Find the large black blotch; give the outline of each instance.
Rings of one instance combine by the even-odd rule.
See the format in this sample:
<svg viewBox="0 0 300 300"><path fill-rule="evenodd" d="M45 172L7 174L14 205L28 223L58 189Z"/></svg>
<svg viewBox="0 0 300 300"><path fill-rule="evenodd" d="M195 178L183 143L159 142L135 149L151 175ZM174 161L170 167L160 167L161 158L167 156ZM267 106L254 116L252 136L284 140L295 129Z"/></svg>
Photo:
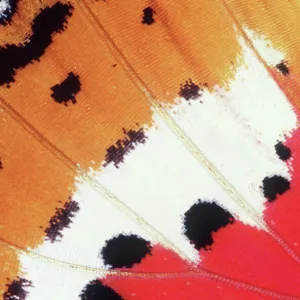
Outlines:
<svg viewBox="0 0 300 300"><path fill-rule="evenodd" d="M56 208L56 211L54 216L52 216L49 222L49 226L43 231L46 233L46 240L50 240L53 243L60 240L63 236L62 232L64 228L69 228L70 224L72 223L72 219L79 210L79 206L77 202L69 198L69 201L66 202L62 208Z"/></svg>
<svg viewBox="0 0 300 300"><path fill-rule="evenodd" d="M212 233L217 232L220 228L228 225L234 223L234 219L232 215L214 202L211 203L207 202L203 202L199 199L184 215L184 232L190 241L194 245L197 250L203 249L208 250L213 243Z"/></svg>
<svg viewBox="0 0 300 300"><path fill-rule="evenodd" d="M44 54L46 49L52 42L52 34L56 32L60 33L65 30L65 25L67 22L67 17L71 17L73 8L71 4L64 4L57 2L51 7L46 7L37 15L32 24L32 35L22 44L14 45L16 44L10 44L0 48L0 85L7 85L8 88L10 83L15 81L14 77L16 74L16 70L24 67L35 60L39 61L40 57Z"/></svg>
<svg viewBox="0 0 300 300"><path fill-rule="evenodd" d="M276 68L279 69L277 70L283 74L283 75L288 76L290 72L286 61L282 60L281 62L276 65Z"/></svg>
<svg viewBox="0 0 300 300"><path fill-rule="evenodd" d="M3 300L25 300L28 294L30 293L25 289L33 285L32 284L30 281L29 281L23 278L18 278L17 280L13 280L11 283L6 285L8 287L7 288L3 295Z"/></svg>
<svg viewBox="0 0 300 300"><path fill-rule="evenodd" d="M155 11L150 7L148 7L143 10L143 16L142 23L145 24L150 25L154 23L155 21L153 17L154 17Z"/></svg>
<svg viewBox="0 0 300 300"><path fill-rule="evenodd" d="M74 74L73 72L70 72L65 80L59 84L54 85L51 89L53 92L51 96L56 102L61 103L65 102L64 103L66 106L68 101L72 101L73 105L74 104L76 103L75 96L81 89L81 84L79 78L79 76Z"/></svg>
<svg viewBox="0 0 300 300"><path fill-rule="evenodd" d="M143 128L141 128L137 131L133 130L129 130L128 133L124 128L123 130L124 134L128 136L123 139L118 140L115 145L113 145L107 149L107 152L105 156L105 161L104 166L106 166L111 163L113 162L115 166L115 167L119 168L119 164L123 162L124 162L124 158L126 154L130 153L133 149L134 150L137 144L144 144L147 138L145 135Z"/></svg>
<svg viewBox="0 0 300 300"><path fill-rule="evenodd" d="M107 241L101 252L103 260L105 264L114 268L120 268L125 267L130 268L135 264L140 262L147 254L151 254L151 250L152 248L149 241L147 241L142 238L135 235L125 235L121 234Z"/></svg>
<svg viewBox="0 0 300 300"><path fill-rule="evenodd" d="M90 281L82 291L80 295L81 299L84 300L123 300L123 298L116 292L111 288L105 285L103 285L101 281L97 280Z"/></svg>
<svg viewBox="0 0 300 300"><path fill-rule="evenodd" d="M292 153L291 154L291 149L283 144L282 142L278 142L275 146L275 150L280 159L284 161L288 160L290 158Z"/></svg>
<svg viewBox="0 0 300 300"><path fill-rule="evenodd" d="M0 25L6 26L6 25L10 24L13 16L16 12L17 10L17 6L18 0L0 0Z"/></svg>
<svg viewBox="0 0 300 300"><path fill-rule="evenodd" d="M190 79L183 84L181 84L179 94L179 96L184 98L187 101L195 99L202 95L203 89L203 88L196 84Z"/></svg>
<svg viewBox="0 0 300 300"><path fill-rule="evenodd" d="M265 177L263 180L263 190L264 196L269 200L267 201L271 202L277 199L277 195L281 195L285 192L290 189L290 183L287 179L283 177L278 175L275 175L271 177Z"/></svg>

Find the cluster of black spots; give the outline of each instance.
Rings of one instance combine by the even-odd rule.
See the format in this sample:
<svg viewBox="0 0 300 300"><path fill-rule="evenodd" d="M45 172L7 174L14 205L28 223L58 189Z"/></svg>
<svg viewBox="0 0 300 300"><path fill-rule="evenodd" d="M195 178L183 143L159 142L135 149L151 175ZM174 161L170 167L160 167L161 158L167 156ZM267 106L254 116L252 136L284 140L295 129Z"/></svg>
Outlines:
<svg viewBox="0 0 300 300"><path fill-rule="evenodd" d="M190 79L189 79L183 84L181 84L179 94L179 96L183 98L188 101L191 100L195 99L202 95L203 89L203 88L196 84Z"/></svg>
<svg viewBox="0 0 300 300"><path fill-rule="evenodd" d="M116 292L111 288L105 285L99 280L94 280L90 282L89 282L82 291L80 295L81 300L123 300L123 298Z"/></svg>
<svg viewBox="0 0 300 300"><path fill-rule="evenodd" d="M67 21L67 17L71 17L73 8L71 4L64 4L60 2L56 2L53 6L44 8L34 19L32 25L32 35L22 44L14 45L16 44L9 44L3 47L0 47L0 85L6 85L8 88L10 83L15 81L14 77L17 69L21 69L34 61L38 61L45 52L46 48L52 43L52 34L64 32Z"/></svg>
<svg viewBox="0 0 300 300"><path fill-rule="evenodd" d="M17 9L17 4L19 0L6 0L4 4L1 5L7 5L5 9L1 11L0 12L0 25L7 26L5 25L11 24L11 21L14 14L16 13Z"/></svg>
<svg viewBox="0 0 300 300"><path fill-rule="evenodd" d="M143 128L141 128L137 131L133 130L129 130L128 133L123 127L123 132L128 136L124 138L125 139L121 139L116 142L116 144L108 148L105 157L105 161L104 166L106 166L111 163L113 162L115 166L115 167L119 168L119 164L124 162L124 158L126 154L130 153L133 149L134 150L137 144L143 144L145 143L147 138L145 135Z"/></svg>
<svg viewBox="0 0 300 300"><path fill-rule="evenodd" d="M275 146L275 150L280 159L284 161L288 160L291 156L292 154L291 149L283 144L283 143L279 141Z"/></svg>
<svg viewBox="0 0 300 300"><path fill-rule="evenodd" d="M74 74L73 72L70 72L64 81L63 81L59 84L54 85L51 89L53 92L50 96L58 103L64 103L67 107L67 102L71 100L74 105L76 102L75 96L81 89L81 83L79 79L79 76Z"/></svg>
<svg viewBox="0 0 300 300"><path fill-rule="evenodd" d="M148 254L151 254L151 250L152 248L149 241L147 241L140 237L136 235L125 235L121 234L107 241L101 252L104 263L112 268L124 268L122 267L130 268L135 264L140 263L143 258Z"/></svg>
<svg viewBox="0 0 300 300"><path fill-rule="evenodd" d="M56 211L54 216L52 216L49 222L49 226L45 229L46 236L46 240L50 240L53 243L60 240L63 236L62 232L64 228L69 228L70 224L72 223L72 219L79 210L79 206L77 202L72 200L73 199L69 198L69 201L66 202L62 208L56 208Z"/></svg>
<svg viewBox="0 0 300 300"><path fill-rule="evenodd" d="M8 287L7 288L3 295L3 300L25 300L28 294L29 294L27 290L26 292L26 288L32 286L32 283L29 281L23 278L17 278L17 280L13 280L11 283L6 285Z"/></svg>
<svg viewBox="0 0 300 300"><path fill-rule="evenodd" d="M276 65L276 67L280 73L281 72L283 75L288 76L290 74L289 69L287 65L287 62L283 60L281 62Z"/></svg>
<svg viewBox="0 0 300 300"><path fill-rule="evenodd" d="M197 203L196 203L185 213L183 223L184 221L184 233L197 250L203 249L208 250L213 243L212 233L217 232L220 228L228 225L234 223L234 219L232 215L214 202L211 203L207 202L203 202L199 199Z"/></svg>
<svg viewBox="0 0 300 300"><path fill-rule="evenodd" d="M263 180L263 191L265 198L267 198L269 202L276 200L277 196L277 195L281 195L285 192L290 189L290 181L283 177L278 175L275 175L271 177L265 177Z"/></svg>
<svg viewBox="0 0 300 300"><path fill-rule="evenodd" d="M142 24L145 24L150 25L154 23L155 22L154 18L153 18L156 13L151 7L148 7L143 10L143 15Z"/></svg>

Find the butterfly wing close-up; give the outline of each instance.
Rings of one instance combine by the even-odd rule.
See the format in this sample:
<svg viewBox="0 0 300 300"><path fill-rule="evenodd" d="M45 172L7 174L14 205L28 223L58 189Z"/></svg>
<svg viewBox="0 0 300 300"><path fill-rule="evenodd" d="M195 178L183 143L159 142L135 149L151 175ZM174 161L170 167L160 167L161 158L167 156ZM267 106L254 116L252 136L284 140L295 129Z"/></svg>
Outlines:
<svg viewBox="0 0 300 300"><path fill-rule="evenodd" d="M300 299L300 109L300 0L134 0L0 0L0 297L4 300L181 300L207 299L212 300Z"/></svg>

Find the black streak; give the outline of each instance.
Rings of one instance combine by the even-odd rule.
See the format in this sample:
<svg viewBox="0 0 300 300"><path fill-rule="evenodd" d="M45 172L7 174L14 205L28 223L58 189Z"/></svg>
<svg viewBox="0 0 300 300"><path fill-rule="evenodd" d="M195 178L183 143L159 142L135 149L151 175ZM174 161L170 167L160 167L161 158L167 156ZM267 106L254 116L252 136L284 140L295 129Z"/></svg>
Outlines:
<svg viewBox="0 0 300 300"><path fill-rule="evenodd" d="M287 65L287 62L283 60L284 61L281 61L278 65L277 63L276 67L283 75L288 76L290 72L289 73L289 69Z"/></svg>
<svg viewBox="0 0 300 300"><path fill-rule="evenodd" d="M17 10L17 6L18 0L8 0L9 6L5 10L0 13L0 25L7 26L5 25L11 24L11 21L13 16L16 12Z"/></svg>
<svg viewBox="0 0 300 300"><path fill-rule="evenodd" d="M186 100L192 100L197 98L202 95L203 89L198 85L194 83L193 82L191 79L189 79L182 85L181 83L179 94L179 96L184 98Z"/></svg>
<svg viewBox="0 0 300 300"><path fill-rule="evenodd" d="M129 130L128 133L124 128L123 131L125 135L126 133L128 137L127 137L122 140L118 140L115 145L112 146L107 149L107 153L106 153L104 166L107 166L108 164L113 162L116 167L118 168L120 163L124 162L124 156L130 152L135 149L136 144L140 143L144 144L147 138L144 133L144 131L142 128L137 131L133 130Z"/></svg>
<svg viewBox="0 0 300 300"><path fill-rule="evenodd" d="M143 258L148 254L151 254L151 250L152 248L149 241L147 241L136 235L126 235L120 234L120 235L111 239L106 242L106 246L101 250L102 257L105 263L113 268L132 267L135 263L140 263Z"/></svg>
<svg viewBox="0 0 300 300"><path fill-rule="evenodd" d="M53 243L60 240L58 238L62 239L63 235L62 232L64 228L69 228L70 224L72 223L72 219L79 210L79 206L77 202L70 199L69 197L69 201L64 204L63 208L56 208L56 209L55 215L51 218L49 222L49 226L46 228L44 232L46 233L46 239L51 241Z"/></svg>
<svg viewBox="0 0 300 300"><path fill-rule="evenodd" d="M52 42L52 33L60 33L64 31L67 17L71 17L73 8L71 4L63 4L58 2L51 7L47 7L40 12L34 20L32 24L32 34L29 40L20 45L10 44L0 48L0 85L7 85L8 88L10 83L15 81L14 77L17 69L21 69L34 61L39 61L40 57L44 54L46 49Z"/></svg>
<svg viewBox="0 0 300 300"><path fill-rule="evenodd" d="M51 88L52 92L51 96L56 102L61 103L65 102L64 103L66 106L68 101L72 101L73 104L77 103L76 102L75 96L81 89L81 84L79 80L79 76L74 74L73 72L69 72L67 77L63 82L52 87Z"/></svg>
<svg viewBox="0 0 300 300"><path fill-rule="evenodd" d="M275 146L275 150L280 159L284 161L288 160L290 158L292 153L291 154L291 149L283 144L282 142L278 142Z"/></svg>
<svg viewBox="0 0 300 300"><path fill-rule="evenodd" d="M191 207L184 215L184 233L195 247L198 250L202 249L209 250L213 242L212 233L217 232L220 228L228 225L234 223L234 219L232 215L214 202L212 203L205 202L201 202L201 200L197 200L199 201Z"/></svg>
<svg viewBox="0 0 300 300"><path fill-rule="evenodd" d="M156 21L153 18L154 14L156 14L154 10L150 7L148 7L143 10L143 18L142 23L145 24L150 25L154 23Z"/></svg>
<svg viewBox="0 0 300 300"><path fill-rule="evenodd" d="M23 278L18 278L18 280L15 280L11 282L11 283L7 285L7 291L4 292L3 296L3 300L25 300L27 295L28 295L28 291L26 291L26 288L32 286L32 283L29 281Z"/></svg>
<svg viewBox="0 0 300 300"><path fill-rule="evenodd" d="M111 288L105 285L103 285L101 281L97 280L92 280L94 281L89 282L80 294L81 300L123 300L123 298Z"/></svg>
<svg viewBox="0 0 300 300"><path fill-rule="evenodd" d="M264 196L269 200L267 201L271 202L277 199L277 195L281 195L285 192L290 189L290 182L285 178L281 176L275 175L271 177L265 177L263 180L263 190Z"/></svg>

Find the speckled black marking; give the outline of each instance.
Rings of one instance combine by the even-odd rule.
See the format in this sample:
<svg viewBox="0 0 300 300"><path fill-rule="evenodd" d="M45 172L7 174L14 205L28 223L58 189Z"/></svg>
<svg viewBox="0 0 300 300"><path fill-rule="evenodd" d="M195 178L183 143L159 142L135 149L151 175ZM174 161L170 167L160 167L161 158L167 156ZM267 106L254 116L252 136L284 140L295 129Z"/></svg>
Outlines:
<svg viewBox="0 0 300 300"><path fill-rule="evenodd" d="M7 288L3 295L3 300L25 300L27 296L30 293L25 289L32 286L32 283L29 281L23 278L18 278L17 280L13 280L11 283L6 285L8 287Z"/></svg>
<svg viewBox="0 0 300 300"><path fill-rule="evenodd" d="M69 198L69 201L65 203L63 207L61 208L56 208L56 211L54 216L50 218L49 225L44 231L46 234L46 240L50 240L53 243L61 240L63 236L62 232L64 228L69 228L70 224L72 223L72 219L79 210L79 206L77 202L72 200L73 199Z"/></svg>
<svg viewBox="0 0 300 300"><path fill-rule="evenodd" d="M271 177L265 177L263 180L263 187L262 187L264 195L268 200L270 202L276 200L277 196L277 195L281 195L290 189L290 184L289 180L283 177L278 175L275 175Z"/></svg>
<svg viewBox="0 0 300 300"><path fill-rule="evenodd" d="M80 295L81 300L123 300L123 298L116 292L111 288L103 284L100 280L94 280L90 282L86 286L82 291Z"/></svg>
<svg viewBox="0 0 300 300"><path fill-rule="evenodd" d="M183 98L188 101L191 100L195 99L202 95L203 89L203 88L196 84L190 79L183 84L181 84L179 94L179 96Z"/></svg>
<svg viewBox="0 0 300 300"><path fill-rule="evenodd" d="M134 150L137 144L144 144L147 138L145 135L143 128L142 128L137 131L133 130L129 130L128 133L124 128L123 130L124 134L128 136L123 139L118 140L115 145L112 146L107 149L107 152L105 156L105 161L104 166L106 166L111 163L115 163L114 164L118 169L120 163L124 162L124 158L126 154L130 153L133 149Z"/></svg>
<svg viewBox="0 0 300 300"><path fill-rule="evenodd" d="M283 60L284 61L281 61L278 65L277 63L276 67L283 75L288 76L290 73L289 69L287 65L287 62Z"/></svg>
<svg viewBox="0 0 300 300"><path fill-rule="evenodd" d="M150 25L154 23L155 22L154 18L153 18L156 13L151 7L148 7L143 10L143 16L142 23L145 24Z"/></svg>
<svg viewBox="0 0 300 300"><path fill-rule="evenodd" d="M140 237L136 235L125 235L121 234L107 241L101 252L104 263L112 268L121 268L125 267L130 268L135 264L140 263L143 258L148 254L151 254L151 250L152 248L149 241L147 241Z"/></svg>
<svg viewBox="0 0 300 300"><path fill-rule="evenodd" d="M280 159L284 161L288 160L291 156L292 154L291 149L283 144L283 143L279 141L275 146L275 150Z"/></svg>
<svg viewBox="0 0 300 300"><path fill-rule="evenodd" d="M12 19L13 15L17 12L17 5L19 1L20 0L8 0L9 4L10 7L5 10L4 11L0 13L0 25L7 26L5 25L11 24Z"/></svg>
<svg viewBox="0 0 300 300"><path fill-rule="evenodd" d="M70 72L65 80L59 84L54 85L56 86L51 87L52 92L51 97L58 103L64 103L66 106L68 101L72 101L73 104L77 103L76 102L75 96L81 89L81 84L79 78L79 76L74 74L73 72Z"/></svg>
<svg viewBox="0 0 300 300"><path fill-rule="evenodd" d="M45 52L46 48L49 47L52 42L52 33L60 33L64 31L67 21L67 17L71 17L73 8L71 4L63 4L60 2L56 2L53 6L44 8L36 17L33 21L32 26L32 35L22 44L14 45L16 44L10 44L0 48L0 85L5 85L9 87L11 83L15 81L16 70L23 68L34 61L38 61Z"/></svg>
<svg viewBox="0 0 300 300"><path fill-rule="evenodd" d="M234 223L234 219L232 215L214 202L210 203L199 200L184 214L184 233L197 250L203 249L206 250L210 250L210 247L213 243L212 233L217 232L220 228L228 225Z"/></svg>

